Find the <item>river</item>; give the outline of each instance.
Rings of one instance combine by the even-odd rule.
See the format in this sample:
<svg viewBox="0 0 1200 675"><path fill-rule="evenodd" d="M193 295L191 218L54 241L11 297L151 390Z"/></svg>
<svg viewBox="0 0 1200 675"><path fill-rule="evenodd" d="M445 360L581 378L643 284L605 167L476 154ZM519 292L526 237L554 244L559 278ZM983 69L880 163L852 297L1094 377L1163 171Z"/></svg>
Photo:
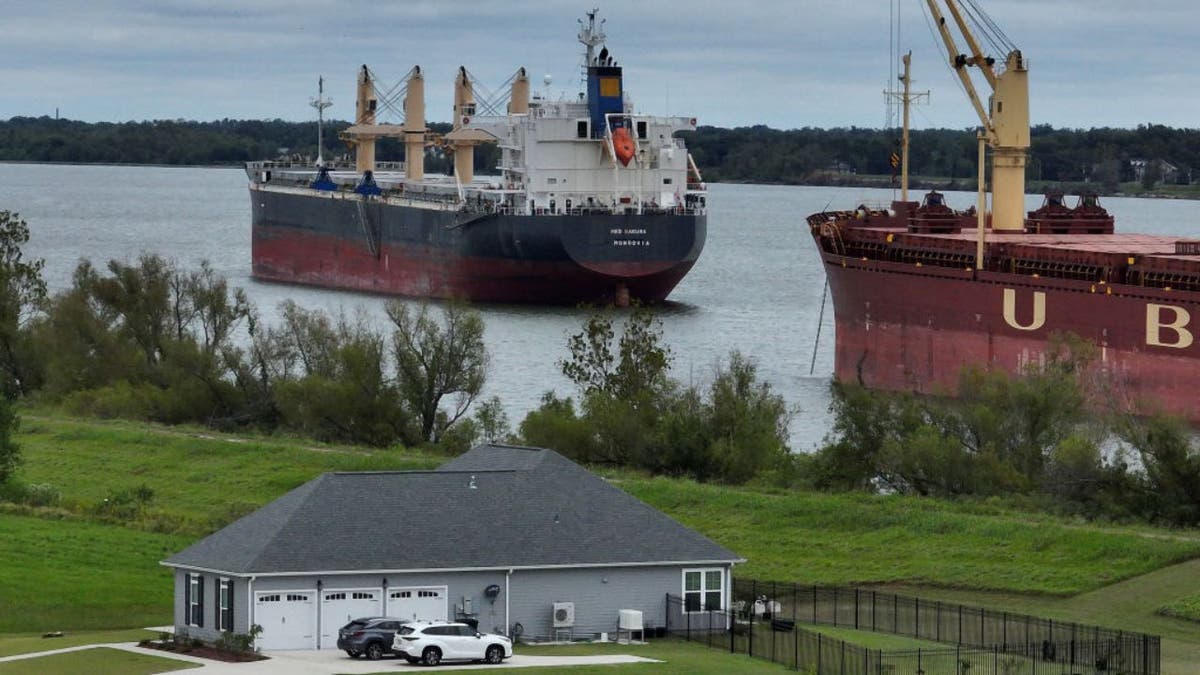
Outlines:
<svg viewBox="0 0 1200 675"><path fill-rule="evenodd" d="M851 188L710 184L708 243L698 263L659 310L665 341L672 350L675 377L684 382L707 383L718 363L736 349L756 360L762 376L796 411L789 427L792 449L806 452L820 443L827 432L833 332L831 303L820 320L825 278L804 221L809 212L891 201L892 191ZM259 282L250 277L250 216L245 174L241 169L19 164L0 164L0 210L18 211L31 227L27 256L45 259L45 277L52 291L67 287L77 262L85 258L102 267L108 260L134 261L143 252L160 254L190 268L205 259L234 285L242 287L269 322L280 302L290 299L305 307L352 313L360 308L382 323L384 299L374 295ZM572 384L558 372L557 361L566 355L567 336L579 329L588 312L575 308L481 305L491 363L485 394L500 396L514 428L548 389L572 395ZM1196 201L1108 198L1103 203L1116 217L1118 230L1195 236ZM972 193L947 193L950 205L963 209L975 202ZM1042 198L1030 195L1027 206L1036 209Z"/></svg>

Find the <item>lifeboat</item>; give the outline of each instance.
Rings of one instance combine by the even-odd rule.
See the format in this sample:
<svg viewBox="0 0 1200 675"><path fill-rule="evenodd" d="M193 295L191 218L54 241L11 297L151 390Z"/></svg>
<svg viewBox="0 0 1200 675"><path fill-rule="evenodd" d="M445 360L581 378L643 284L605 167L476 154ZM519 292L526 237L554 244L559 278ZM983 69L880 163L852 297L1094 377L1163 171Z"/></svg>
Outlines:
<svg viewBox="0 0 1200 675"><path fill-rule="evenodd" d="M633 157L635 153L635 149L634 144L628 129L624 127L618 127L613 132L612 139L615 156L623 165L627 166L629 162Z"/></svg>

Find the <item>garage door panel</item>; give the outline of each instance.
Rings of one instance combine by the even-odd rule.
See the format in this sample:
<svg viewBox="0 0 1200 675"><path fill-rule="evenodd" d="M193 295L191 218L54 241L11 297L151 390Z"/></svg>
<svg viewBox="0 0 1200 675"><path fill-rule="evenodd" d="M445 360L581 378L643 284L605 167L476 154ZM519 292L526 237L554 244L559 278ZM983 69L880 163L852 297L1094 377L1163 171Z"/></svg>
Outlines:
<svg viewBox="0 0 1200 675"><path fill-rule="evenodd" d="M395 588L389 590L387 607L388 615L405 620L448 620L448 599L447 586L433 587Z"/></svg>
<svg viewBox="0 0 1200 675"><path fill-rule="evenodd" d="M315 647L315 602L314 593L309 591L256 592L254 621L264 629L258 639L259 648L266 650L282 650L311 649Z"/></svg>
<svg viewBox="0 0 1200 675"><path fill-rule="evenodd" d="M321 612L321 638L320 647L324 649L336 648L336 642L339 628L355 618L382 616L382 601L383 593L381 588L367 589L329 589L322 591Z"/></svg>

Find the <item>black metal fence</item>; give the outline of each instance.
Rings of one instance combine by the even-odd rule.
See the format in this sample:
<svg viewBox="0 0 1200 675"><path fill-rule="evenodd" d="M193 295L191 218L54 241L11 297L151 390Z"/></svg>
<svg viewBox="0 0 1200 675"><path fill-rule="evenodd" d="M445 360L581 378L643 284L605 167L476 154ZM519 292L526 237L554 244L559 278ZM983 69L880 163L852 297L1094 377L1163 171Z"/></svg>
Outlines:
<svg viewBox="0 0 1200 675"><path fill-rule="evenodd" d="M959 675L1029 675L1097 674L1158 675L1160 671L1160 639L1153 636L861 589L807 586L749 580L735 580L729 609L687 613L680 597L666 596L667 631L672 635L825 675L933 675L938 672ZM804 622L892 634L953 645L942 649L903 651L872 650L798 627Z"/></svg>

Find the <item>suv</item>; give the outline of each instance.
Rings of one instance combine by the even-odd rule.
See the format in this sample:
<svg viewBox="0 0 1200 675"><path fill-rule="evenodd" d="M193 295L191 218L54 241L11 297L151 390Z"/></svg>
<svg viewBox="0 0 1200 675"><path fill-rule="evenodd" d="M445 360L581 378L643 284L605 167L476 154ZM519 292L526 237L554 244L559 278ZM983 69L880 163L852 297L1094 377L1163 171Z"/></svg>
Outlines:
<svg viewBox="0 0 1200 675"><path fill-rule="evenodd" d="M368 617L353 620L341 628L338 633L337 647L344 650L352 659L364 655L371 660L377 660L389 652L396 633L405 624L404 620L388 617Z"/></svg>
<svg viewBox="0 0 1200 675"><path fill-rule="evenodd" d="M505 636L479 633L466 623L440 622L415 622L404 625L395 635L392 650L412 664L421 663L432 667L444 661L483 661L497 665L504 659L512 656L512 641Z"/></svg>

